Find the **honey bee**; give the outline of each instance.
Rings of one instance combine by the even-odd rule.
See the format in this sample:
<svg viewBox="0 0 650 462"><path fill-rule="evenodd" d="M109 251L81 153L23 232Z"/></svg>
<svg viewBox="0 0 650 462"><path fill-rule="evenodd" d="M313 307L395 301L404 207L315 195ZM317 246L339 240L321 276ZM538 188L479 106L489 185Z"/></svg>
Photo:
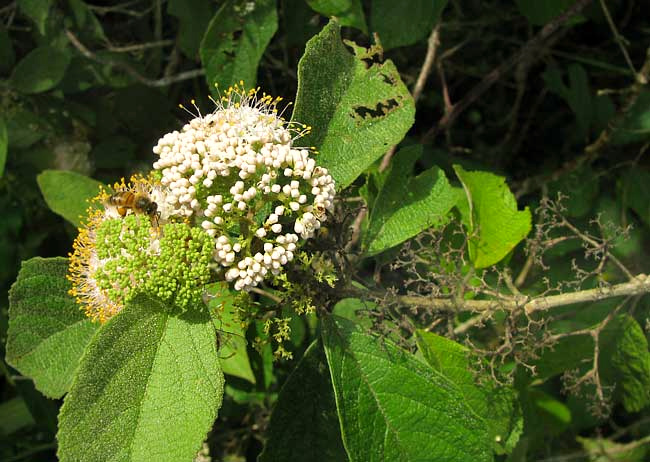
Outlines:
<svg viewBox="0 0 650 462"><path fill-rule="evenodd" d="M158 222L161 213L158 210L158 204L152 200L147 194L138 192L128 191L118 191L109 197L107 203L112 206L116 207L118 214L123 217L127 215L128 210L132 210L135 213L144 214Z"/></svg>
<svg viewBox="0 0 650 462"><path fill-rule="evenodd" d="M314 205L312 212L315 217L319 220L322 220L325 216L327 211L324 205L320 203L318 203Z"/></svg>

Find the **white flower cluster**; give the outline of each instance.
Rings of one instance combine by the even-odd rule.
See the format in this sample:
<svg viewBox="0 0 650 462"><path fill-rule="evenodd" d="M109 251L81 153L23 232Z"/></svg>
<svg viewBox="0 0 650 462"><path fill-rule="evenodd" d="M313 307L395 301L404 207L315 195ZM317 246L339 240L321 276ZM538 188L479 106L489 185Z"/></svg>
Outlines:
<svg viewBox="0 0 650 462"><path fill-rule="evenodd" d="M224 268L225 277L238 290L246 290L259 284L268 273L277 275L283 266L292 259L299 240L311 238L325 220L327 211L332 211L335 192L334 181L325 168L318 167L307 149L292 148L292 141L306 132L304 127L297 129L278 115L276 105L280 100L264 96L257 100L256 91L246 92L235 86L212 114L195 118L180 131L170 133L161 138L153 150L159 157L153 167L162 174L161 183L167 190L166 204L173 208L173 213L193 220L215 239L214 260Z"/></svg>

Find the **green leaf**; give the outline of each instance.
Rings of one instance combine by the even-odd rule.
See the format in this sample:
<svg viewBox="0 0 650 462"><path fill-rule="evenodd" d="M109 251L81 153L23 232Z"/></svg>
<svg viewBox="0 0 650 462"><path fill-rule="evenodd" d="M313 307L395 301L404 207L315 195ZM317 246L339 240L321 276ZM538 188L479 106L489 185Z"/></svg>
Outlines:
<svg viewBox="0 0 650 462"><path fill-rule="evenodd" d="M35 423L23 398L19 397L16 397L0 403L0 415L2 415L2 419L0 419L0 434L5 435L9 435L14 432L21 429L32 425Z"/></svg>
<svg viewBox="0 0 650 462"><path fill-rule="evenodd" d="M185 55L190 58L194 58L197 54L201 41L213 14L212 2L208 0L170 0L167 7L167 12L171 15L177 17L179 22L179 31L177 35L178 46Z"/></svg>
<svg viewBox="0 0 650 462"><path fill-rule="evenodd" d="M523 211L518 211L516 200L505 183L505 178L486 172L477 171L473 172L465 171L460 165L454 165L454 169L463 185L469 205L469 213L463 213L463 221L470 237L469 246L470 256L476 268L483 268L495 264L504 258L531 230L531 214L527 206Z"/></svg>
<svg viewBox="0 0 650 462"><path fill-rule="evenodd" d="M68 260L64 258L51 258L45 259L38 257L23 262L17 279L10 291L9 323L6 361L24 375L33 379L37 389L50 398L59 398L67 392L84 349L99 326L87 318L74 299L68 293L70 284L66 277L68 269Z"/></svg>
<svg viewBox="0 0 650 462"><path fill-rule="evenodd" d="M551 349L547 349L542 352L538 360L533 363L536 373L536 378L542 380L562 373L568 370L576 369L585 363L586 358L590 357L593 353L593 343L590 336L571 336L563 338L554 345Z"/></svg>
<svg viewBox="0 0 650 462"><path fill-rule="evenodd" d="M54 0L17 0L17 3L23 13L31 19L36 25L41 35L45 35L45 26L53 1Z"/></svg>
<svg viewBox="0 0 650 462"><path fill-rule="evenodd" d="M315 11L329 18L335 17L342 26L350 26L358 29L367 34L367 27L360 0L307 0L308 5Z"/></svg>
<svg viewBox="0 0 650 462"><path fill-rule="evenodd" d="M556 197L559 192L566 198L561 202L565 209L565 215L572 217L581 217L586 215L593 207L598 195L599 187L598 174L589 166L587 165L580 168L569 171L564 174L555 181L550 182L548 186L548 197Z"/></svg>
<svg viewBox="0 0 650 462"><path fill-rule="evenodd" d="M371 19L372 31L378 33L382 47L386 50L397 47L412 45L428 36L447 4L449 0L410 0L407 7L401 2L397 2L393 0L373 0L371 8Z"/></svg>
<svg viewBox="0 0 650 462"><path fill-rule="evenodd" d="M616 146L646 141L650 136L650 91L646 90L642 90L635 102L630 109L626 111L622 120L614 126L614 131L611 136L611 144Z"/></svg>
<svg viewBox="0 0 650 462"><path fill-rule="evenodd" d="M53 88L61 81L64 75L70 61L70 55L53 47L47 46L43 46L34 49L28 54L16 65L10 78L10 84L17 90L23 93L31 94L44 92Z"/></svg>
<svg viewBox="0 0 650 462"><path fill-rule="evenodd" d="M14 148L26 148L31 146L44 137L47 133L47 128L45 123L42 119L32 112L24 109L17 108L10 114L6 120L9 147Z"/></svg>
<svg viewBox="0 0 650 462"><path fill-rule="evenodd" d="M55 170L46 170L37 176L37 182L45 200L50 209L64 218L76 226L80 227L89 206L88 200L98 195L101 183L83 175L71 171Z"/></svg>
<svg viewBox="0 0 650 462"><path fill-rule="evenodd" d="M579 133L582 138L589 134L589 129L595 119L596 114L595 107L596 103L592 97L590 83L586 72L582 66L578 64L571 64L568 69L569 83L568 87L564 82L560 70L555 67L551 67L544 72L543 77L549 89L565 100L569 105L576 116Z"/></svg>
<svg viewBox="0 0 650 462"><path fill-rule="evenodd" d="M222 400L224 380L217 357L215 331L207 312L201 311L188 312L181 316L172 315L167 307L157 301L142 295L137 297L118 314L107 322L93 339L83 357L72 387L66 398L59 417L58 454L60 462L83 460L100 460L123 461L152 460L163 462L192 461L213 423Z"/></svg>
<svg viewBox="0 0 650 462"><path fill-rule="evenodd" d="M57 420L60 404L54 399L48 398L36 389L33 381L14 381L15 388L24 401L35 422L35 428L43 432L44 436L50 440L54 440L57 429Z"/></svg>
<svg viewBox="0 0 650 462"><path fill-rule="evenodd" d="M6 124L4 118L0 116L0 178L3 176L5 168L8 150L8 133Z"/></svg>
<svg viewBox="0 0 650 462"><path fill-rule="evenodd" d="M331 317L324 320L323 339L333 384L345 448L351 461L421 461L425 460L448 461L489 461L493 459L488 424L468 406L460 389L439 373L411 355L401 350L388 340L382 340L365 333L356 323L337 317Z"/></svg>
<svg viewBox="0 0 650 462"><path fill-rule="evenodd" d="M619 182L623 190L624 198L627 206L631 208L649 227L650 225L650 172L644 169L640 166L636 166L622 173Z"/></svg>
<svg viewBox="0 0 650 462"><path fill-rule="evenodd" d="M523 386L518 389L518 396L524 417L524 435L511 455L515 457L519 455L519 459L507 459L509 460L525 462L529 461L531 453L544 446L546 439L556 436L565 431L572 417L569 408L552 396L544 392L537 387ZM528 450L529 457L524 456Z"/></svg>
<svg viewBox="0 0 650 462"><path fill-rule="evenodd" d="M77 32L83 34L84 38L90 38L96 40L107 40L103 30L102 24L98 20L93 11L83 0L68 0L69 7L75 20Z"/></svg>
<svg viewBox="0 0 650 462"><path fill-rule="evenodd" d="M457 192L449 183L443 171L437 167L432 167L416 177L412 176L414 164L422 153L422 145L417 145L401 149L392 160L391 170L371 209L367 234L368 254L373 255L403 242L428 228L442 223L459 198Z"/></svg>
<svg viewBox="0 0 650 462"><path fill-rule="evenodd" d="M277 30L277 14L274 0L262 0L255 2L248 2L246 7L235 6L232 2L226 2L215 15L210 22L200 45L200 57L206 72L206 77L209 87L215 92L215 83L221 88L226 88L242 80L248 89L256 85L257 69L260 59L270 40Z"/></svg>
<svg viewBox="0 0 650 462"><path fill-rule="evenodd" d="M348 460L342 443L335 401L325 355L320 344L314 341L310 346L282 388L271 416L268 431L268 440L263 452L257 462L308 461L336 462Z"/></svg>
<svg viewBox="0 0 650 462"><path fill-rule="evenodd" d="M379 62L381 49L374 47L368 50L348 42L354 53L353 57L341 41L339 25L332 20L321 32L307 43L305 52L298 66L298 88L293 120L312 126L312 132L300 140L303 145L316 146L320 152L317 159L318 163L328 168L337 183L337 190L346 187L392 146L400 142L413 123L415 110L413 100L392 61Z"/></svg>
<svg viewBox="0 0 650 462"><path fill-rule="evenodd" d="M536 0L516 0L516 2L520 12L534 25L544 25L559 15L565 10L575 3L575 0L546 0L542 1Z"/></svg>
<svg viewBox="0 0 650 462"><path fill-rule="evenodd" d="M599 336L599 348L600 352L598 366L603 385L609 389L614 389L614 398L622 403L628 412L637 412L650 404L650 354L646 337L641 327L633 317L626 316L618 316L608 323ZM535 363L537 378L545 379L569 370L579 369L579 373L584 373L591 366L594 352L594 343L590 335L564 337L550 350L546 350Z"/></svg>
<svg viewBox="0 0 650 462"><path fill-rule="evenodd" d="M235 304L236 298L226 283L216 283L207 289L211 297L208 305L216 328L220 346L219 355L222 369L225 374L236 376L255 384L256 380L250 364L247 348L247 343L244 331L241 324L238 308Z"/></svg>
<svg viewBox="0 0 650 462"><path fill-rule="evenodd" d="M638 412L650 404L650 353L648 349L648 341L642 328L635 319L627 315L620 315L610 322L601 334L600 343L603 358L600 362L600 371L606 383L616 384L615 393L617 400L621 401L627 412Z"/></svg>
<svg viewBox="0 0 650 462"><path fill-rule="evenodd" d="M416 339L419 350L428 363L436 370L456 385L463 396L467 405L489 425L490 440L495 442L495 450L502 452L511 452L518 440L521 421L516 404L516 394L511 387L501 385L485 374L479 377L473 370L470 353L466 347L451 340L423 330L417 330Z"/></svg>
<svg viewBox="0 0 650 462"><path fill-rule="evenodd" d="M274 361L272 348L270 342L262 346L261 351L257 349L252 350L251 367L255 375L258 386L264 390L268 390L275 381L276 377L274 374ZM260 320L255 322L253 327L255 336L261 338L265 337L264 328L264 322Z"/></svg>

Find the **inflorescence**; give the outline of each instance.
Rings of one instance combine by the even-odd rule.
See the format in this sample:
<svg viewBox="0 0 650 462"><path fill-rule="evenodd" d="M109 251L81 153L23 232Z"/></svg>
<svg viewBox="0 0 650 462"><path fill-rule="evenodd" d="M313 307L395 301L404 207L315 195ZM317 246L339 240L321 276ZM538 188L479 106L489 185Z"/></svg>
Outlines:
<svg viewBox="0 0 650 462"><path fill-rule="evenodd" d="M317 166L308 149L292 147L293 141L309 131L309 127L284 121L277 113L277 104L282 100L265 95L258 99L256 90L244 91L237 87L228 91L213 113L195 118L179 132L175 131L162 137L153 150L160 158L152 165L161 175L161 184L170 190L167 199L178 215L190 219L215 239L214 260L222 267L226 281L234 281L234 289L243 290L256 286L269 274L277 275L286 264L292 260L299 241L311 238L333 208L334 182L326 169Z"/></svg>
<svg viewBox="0 0 650 462"><path fill-rule="evenodd" d="M89 317L104 322L118 312L137 293L145 291L184 309L200 304L205 284L220 279L231 282L235 290L250 290L266 278L279 275L285 265L293 259L302 242L313 237L333 208L335 191L333 178L309 156L314 149L293 148L293 142L310 131L310 127L283 120L276 107L281 100L237 85L227 91L213 112L205 116L199 114L179 131L168 133L159 140L152 151L159 156L149 177L136 176L128 183L115 184L111 193L101 190L74 244L68 276L72 283L71 293L85 309ZM139 205L156 203L145 211Z"/></svg>

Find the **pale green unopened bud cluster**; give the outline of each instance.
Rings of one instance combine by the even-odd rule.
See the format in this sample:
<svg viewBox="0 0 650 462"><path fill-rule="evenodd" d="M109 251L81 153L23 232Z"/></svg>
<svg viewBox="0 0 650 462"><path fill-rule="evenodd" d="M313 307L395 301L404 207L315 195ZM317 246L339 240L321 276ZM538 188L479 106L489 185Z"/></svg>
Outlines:
<svg viewBox="0 0 650 462"><path fill-rule="evenodd" d="M129 215L124 218L106 219L99 224L96 230L96 241L95 245L98 262L93 276L98 288L114 301L120 301L123 306L138 292L146 292L183 309L200 306L205 284L211 279L209 265L212 254L213 244L212 238L201 229L182 223L170 223L163 225L158 229L153 229L148 217L141 215Z"/></svg>

